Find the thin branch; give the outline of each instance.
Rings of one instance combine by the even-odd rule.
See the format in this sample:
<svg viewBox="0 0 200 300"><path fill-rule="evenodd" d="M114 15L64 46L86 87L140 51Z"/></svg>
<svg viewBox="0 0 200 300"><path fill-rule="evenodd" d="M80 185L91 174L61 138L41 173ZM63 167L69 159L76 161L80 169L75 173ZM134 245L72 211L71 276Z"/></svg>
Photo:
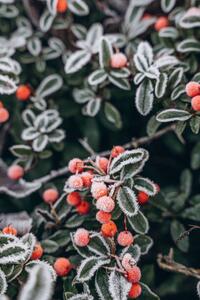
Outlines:
<svg viewBox="0 0 200 300"><path fill-rule="evenodd" d="M136 148L144 144L146 144L150 143L155 140L159 138L167 133L175 130L175 125L171 125L162 129L155 133L155 135L151 136L152 137L147 136L137 139L133 139L129 142L122 146L126 149L135 148ZM50 174L35 180L35 182L42 184L44 184L58 177L64 176L65 175L69 172L68 167L63 167L62 169L56 170L51 171ZM109 156L110 154L110 150L106 150L97 154L96 153L91 156L90 155L90 160L94 160L97 156ZM88 160L88 159L89 158L85 159Z"/></svg>
<svg viewBox="0 0 200 300"><path fill-rule="evenodd" d="M183 275L198 278L196 279L200 279L200 269L195 269L190 267L186 267L186 266L181 264L174 261L173 254L173 249L170 249L170 250L169 254L165 256L166 255L159 254L157 258L157 262L160 268L167 271L172 272L183 274Z"/></svg>
<svg viewBox="0 0 200 300"><path fill-rule="evenodd" d="M190 228L182 233L181 234L176 241L177 244L180 240L182 240L187 236L189 236L192 231L196 229L200 229L200 226L196 225L190 225L189 224Z"/></svg>
<svg viewBox="0 0 200 300"><path fill-rule="evenodd" d="M83 138L85 139L79 139L79 142L87 152L91 155L95 155L96 153L95 152L89 144L87 138Z"/></svg>
<svg viewBox="0 0 200 300"><path fill-rule="evenodd" d="M1 140L0 145L0 157L1 157L4 147L6 139L6 136L10 128L10 123L6 123L2 128L1 132L0 133L0 142Z"/></svg>

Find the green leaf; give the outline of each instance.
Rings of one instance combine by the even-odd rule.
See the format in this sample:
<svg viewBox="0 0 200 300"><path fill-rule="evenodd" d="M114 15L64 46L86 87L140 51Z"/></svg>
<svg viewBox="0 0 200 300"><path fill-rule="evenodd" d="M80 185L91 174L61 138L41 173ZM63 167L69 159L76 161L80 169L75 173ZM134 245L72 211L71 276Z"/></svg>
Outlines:
<svg viewBox="0 0 200 300"><path fill-rule="evenodd" d="M185 232L185 226L184 228L183 224L176 220L175 220L171 222L171 228L170 226L171 235L173 240L176 244L179 249L184 252L187 252L189 248L189 240L188 236L184 237L183 239L179 239L180 236L182 234ZM178 238L179 240L177 241Z"/></svg>
<svg viewBox="0 0 200 300"><path fill-rule="evenodd" d="M29 157L27 156L31 155L32 151L30 146L22 145L15 145L11 147L10 148L10 152L11 150L12 154L20 158L25 157Z"/></svg>
<svg viewBox="0 0 200 300"><path fill-rule="evenodd" d="M160 125L160 121L159 123L156 119L156 116L152 116L149 120L147 124L147 128L146 130L149 137L150 135L150 137L154 135L159 127Z"/></svg>
<svg viewBox="0 0 200 300"><path fill-rule="evenodd" d="M88 77L88 83L91 85L98 85L105 81L107 78L107 73L103 70L105 69L99 69L95 71Z"/></svg>
<svg viewBox="0 0 200 300"><path fill-rule="evenodd" d="M91 235L90 242L88 246L87 246L89 251L90 251L96 255L100 255L101 256L105 255L106 256L110 253L110 249L109 245L105 239L105 238L100 235L101 234L94 233L92 234Z"/></svg>
<svg viewBox="0 0 200 300"><path fill-rule="evenodd" d="M198 205L194 205L193 207L185 209L183 213L181 215L183 218L199 222L200 220L200 204L196 204Z"/></svg>
<svg viewBox="0 0 200 300"><path fill-rule="evenodd" d="M106 37L102 37L100 42L99 57L99 63L101 68L108 68L110 65L111 56L113 55L113 51L112 46L110 42Z"/></svg>
<svg viewBox="0 0 200 300"><path fill-rule="evenodd" d="M138 212L139 207L138 205L137 198L134 192L128 187L125 186L120 188L117 194L117 200L118 204L123 212L124 212L124 214L130 217L136 215Z"/></svg>
<svg viewBox="0 0 200 300"><path fill-rule="evenodd" d="M190 127L192 131L194 134L198 134L200 130L200 117L198 116L193 116L190 120Z"/></svg>
<svg viewBox="0 0 200 300"><path fill-rule="evenodd" d="M189 39L184 39L182 42L178 43L177 47L177 51L182 52L180 53L196 52L200 52L200 42L197 40L193 38L187 38Z"/></svg>
<svg viewBox="0 0 200 300"><path fill-rule="evenodd" d="M192 28L200 27L200 11L198 7L191 7L181 18L179 22L179 25L183 28L189 29Z"/></svg>
<svg viewBox="0 0 200 300"><path fill-rule="evenodd" d="M154 182L147 178L141 177L137 177L134 182L134 186L137 190L142 191L146 193L150 196L154 196L157 192L157 188Z"/></svg>
<svg viewBox="0 0 200 300"><path fill-rule="evenodd" d="M181 121L185 121L191 118L192 116L189 112L184 110L178 109L167 109L159 113L156 117L157 121L162 122L166 122Z"/></svg>
<svg viewBox="0 0 200 300"><path fill-rule="evenodd" d="M167 13L171 11L175 5L176 4L176 0L161 0L161 7L164 12Z"/></svg>
<svg viewBox="0 0 200 300"><path fill-rule="evenodd" d="M142 255L147 254L151 247L152 247L153 243L153 242L152 238L146 235L136 235L135 238L134 242L138 245L139 245L141 252Z"/></svg>
<svg viewBox="0 0 200 300"><path fill-rule="evenodd" d="M144 116L146 116L151 110L153 106L154 95L153 94L153 85L151 81L149 80L144 80L139 86L137 89L136 94L135 102L138 112Z"/></svg>
<svg viewBox="0 0 200 300"><path fill-rule="evenodd" d="M88 14L89 12L89 8L87 4L86 5L85 1L81 0L72 0L68 3L70 11L79 16L84 16Z"/></svg>
<svg viewBox="0 0 200 300"><path fill-rule="evenodd" d="M7 284L6 277L3 271L0 269L0 295L2 295L6 293L7 288Z"/></svg>
<svg viewBox="0 0 200 300"><path fill-rule="evenodd" d="M85 50L79 50L75 52L68 57L65 66L65 72L66 74L70 74L74 73L78 71L90 61L91 56L89 52Z"/></svg>
<svg viewBox="0 0 200 300"><path fill-rule="evenodd" d="M100 300L110 300L111 298L110 291L109 293L108 279L109 279L107 271L103 269L97 271L95 278L95 287L98 294Z"/></svg>
<svg viewBox="0 0 200 300"><path fill-rule="evenodd" d="M160 299L158 295L157 296L154 292L153 293L150 289L146 284L140 282L140 283L142 287L142 295L140 297L141 300L158 300Z"/></svg>
<svg viewBox="0 0 200 300"><path fill-rule="evenodd" d="M166 73L161 73L156 81L155 90L155 94L157 98L162 98L164 95L166 91L168 79L168 77Z"/></svg>
<svg viewBox="0 0 200 300"><path fill-rule="evenodd" d="M196 170L200 168L200 142L198 142L194 147L192 150L191 157L191 168L194 170Z"/></svg>
<svg viewBox="0 0 200 300"><path fill-rule="evenodd" d="M108 79L109 79L112 84L113 82L113 84L121 89L126 90L130 90L130 84L128 80L129 79L124 78L120 78L114 77L110 75L108 75Z"/></svg>
<svg viewBox="0 0 200 300"><path fill-rule="evenodd" d="M56 252L59 248L59 244L58 244L54 241L47 239L45 241L44 239L41 243L42 246L46 254L47 253L52 253Z"/></svg>
<svg viewBox="0 0 200 300"><path fill-rule="evenodd" d="M57 74L52 74L44 78L43 80L40 84L36 91L36 96L38 96L44 98L59 90L62 86L63 84L63 80L61 76Z"/></svg>
<svg viewBox="0 0 200 300"><path fill-rule="evenodd" d="M123 275L115 271L112 271L109 277L109 290L112 297L111 299L119 300L123 300L128 298L127 297L129 291L131 287L131 283L126 280Z"/></svg>
<svg viewBox="0 0 200 300"><path fill-rule="evenodd" d="M104 112L106 117L108 121L115 125L117 128L121 128L122 126L122 122L120 113L111 103L107 102L106 101L104 108Z"/></svg>
<svg viewBox="0 0 200 300"><path fill-rule="evenodd" d="M192 188L192 174L190 170L188 169L186 169L182 172L181 177L181 187L180 185L181 190L186 196L187 197L189 196Z"/></svg>
<svg viewBox="0 0 200 300"><path fill-rule="evenodd" d="M148 232L149 228L149 224L147 219L141 211L138 211L137 215L131 216L133 217L128 217L128 221L133 230L138 233L142 234L146 234Z"/></svg>

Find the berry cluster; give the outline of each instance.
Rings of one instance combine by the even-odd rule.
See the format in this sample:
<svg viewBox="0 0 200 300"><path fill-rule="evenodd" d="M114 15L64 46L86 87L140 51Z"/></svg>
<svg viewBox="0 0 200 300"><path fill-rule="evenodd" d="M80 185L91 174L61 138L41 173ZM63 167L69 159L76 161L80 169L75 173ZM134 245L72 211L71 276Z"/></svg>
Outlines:
<svg viewBox="0 0 200 300"><path fill-rule="evenodd" d="M194 111L200 111L200 84L197 82L192 81L190 82L186 85L186 94L190 97L192 98L191 103L191 105Z"/></svg>

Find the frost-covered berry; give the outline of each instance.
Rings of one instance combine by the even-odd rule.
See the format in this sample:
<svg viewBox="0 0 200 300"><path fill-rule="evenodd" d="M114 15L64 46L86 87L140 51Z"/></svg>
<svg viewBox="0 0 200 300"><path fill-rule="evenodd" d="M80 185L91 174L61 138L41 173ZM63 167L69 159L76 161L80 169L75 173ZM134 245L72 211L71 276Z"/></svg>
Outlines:
<svg viewBox="0 0 200 300"><path fill-rule="evenodd" d="M87 201L83 200L82 200L79 205L76 206L76 210L78 214L79 213L81 215L83 215L88 214L88 213L90 209L90 205Z"/></svg>
<svg viewBox="0 0 200 300"><path fill-rule="evenodd" d="M123 257L122 260L122 264L123 268L127 271L133 268L133 266L137 265L136 264L136 261L135 260L130 253L126 253Z"/></svg>
<svg viewBox="0 0 200 300"><path fill-rule="evenodd" d="M124 232L120 232L117 239L119 245L123 246L124 247L129 246L133 243L134 239L132 233L128 231L122 231Z"/></svg>
<svg viewBox="0 0 200 300"><path fill-rule="evenodd" d="M69 187L75 189L79 189L83 188L83 181L80 175L73 175L69 177L68 182Z"/></svg>
<svg viewBox="0 0 200 300"><path fill-rule="evenodd" d="M75 233L74 237L74 241L76 245L80 247L84 247L88 245L90 241L89 233L88 230L87 230L83 228L79 228Z"/></svg>
<svg viewBox="0 0 200 300"><path fill-rule="evenodd" d="M186 85L185 91L186 89L186 94L190 97L194 97L198 95L200 95L200 84L196 82L192 81L190 82Z"/></svg>
<svg viewBox="0 0 200 300"><path fill-rule="evenodd" d="M138 283L133 283L129 292L128 297L132 299L136 299L137 298L141 295L142 291L141 285Z"/></svg>
<svg viewBox="0 0 200 300"><path fill-rule="evenodd" d="M67 8L68 8L68 4L67 0L58 0L57 3L57 11L58 13L62 13L66 12Z"/></svg>
<svg viewBox="0 0 200 300"><path fill-rule="evenodd" d="M156 31L160 31L160 30L169 26L169 21L167 17L163 16L159 17L155 23L155 24L154 26Z"/></svg>
<svg viewBox="0 0 200 300"><path fill-rule="evenodd" d="M62 277L67 275L70 271L72 267L71 262L69 261L70 260L63 257L61 257L57 259L54 264L54 270L56 271L57 275Z"/></svg>
<svg viewBox="0 0 200 300"><path fill-rule="evenodd" d="M88 171L86 172L81 173L81 177L83 182L84 187L88 188L89 187L91 186L93 177L94 177L92 173Z"/></svg>
<svg viewBox="0 0 200 300"><path fill-rule="evenodd" d="M8 234L16 236L17 234L17 230L13 227L10 225L11 226L4 227L2 231L4 234Z"/></svg>
<svg viewBox="0 0 200 300"><path fill-rule="evenodd" d="M110 221L107 223L102 225L101 228L101 232L104 237L114 237L117 232L117 228L116 224L112 221Z"/></svg>
<svg viewBox="0 0 200 300"><path fill-rule="evenodd" d="M77 192L72 192L68 194L66 198L66 200L69 205L76 206L81 202L81 195Z"/></svg>
<svg viewBox="0 0 200 300"><path fill-rule="evenodd" d="M20 166L18 165L14 165L10 167L9 166L7 173L8 177L13 180L18 180L23 177L24 173L24 169Z"/></svg>
<svg viewBox="0 0 200 300"><path fill-rule="evenodd" d="M120 146L114 146L112 150L111 151L111 155L114 159L116 157L125 151L124 147Z"/></svg>
<svg viewBox="0 0 200 300"><path fill-rule="evenodd" d="M109 161L106 157L102 157L98 156L96 159L96 164L98 168L102 170L106 173L107 173L107 170Z"/></svg>
<svg viewBox="0 0 200 300"><path fill-rule="evenodd" d="M105 212L109 213L113 211L115 207L115 203L113 199L111 197L107 196L102 196L104 197L100 197L97 201L96 204L96 208L99 210L101 210Z"/></svg>
<svg viewBox="0 0 200 300"><path fill-rule="evenodd" d="M57 190L57 189L50 188L50 189L45 190L43 193L42 197L44 201L45 202L49 204L53 204L58 199L59 195L58 191Z"/></svg>
<svg viewBox="0 0 200 300"><path fill-rule="evenodd" d="M194 111L200 111L200 95L193 97L191 103L192 107Z"/></svg>
<svg viewBox="0 0 200 300"><path fill-rule="evenodd" d="M111 59L111 63L110 63L112 68L120 69L121 68L125 67L127 64L127 57L122 53L116 53L112 55Z"/></svg>
<svg viewBox="0 0 200 300"><path fill-rule="evenodd" d="M44 251L43 250L42 246L38 243L37 242L32 253L31 258L32 260L36 260L41 258L43 254Z"/></svg>
<svg viewBox="0 0 200 300"><path fill-rule="evenodd" d="M126 276L128 281L132 283L136 283L140 281L141 277L141 272L139 267L135 266L132 267L132 268L127 271Z"/></svg>
<svg viewBox="0 0 200 300"><path fill-rule="evenodd" d="M111 217L112 217L110 213L105 212L101 210L97 212L96 217L97 221L101 223L102 224L108 223L111 219Z"/></svg>
<svg viewBox="0 0 200 300"><path fill-rule="evenodd" d="M146 193L142 191L140 191L137 196L137 201L138 199L139 204L143 205L143 204L147 203L149 199L149 195Z"/></svg>
<svg viewBox="0 0 200 300"><path fill-rule="evenodd" d="M21 101L25 101L29 99L31 95L31 90L29 86L27 85L21 85L17 88L16 95L17 99Z"/></svg>
<svg viewBox="0 0 200 300"><path fill-rule="evenodd" d="M6 122L9 118L9 113L7 109L3 107L0 107L0 123L2 123Z"/></svg>
<svg viewBox="0 0 200 300"><path fill-rule="evenodd" d="M82 160L78 158L73 158L75 159L70 160L68 166L70 172L73 173L78 173L82 172L84 167L84 163L83 160Z"/></svg>
<svg viewBox="0 0 200 300"><path fill-rule="evenodd" d="M91 191L92 195L95 199L97 199L101 197L106 196L108 194L108 190L106 185L104 184L106 183L100 182L93 182L91 187Z"/></svg>

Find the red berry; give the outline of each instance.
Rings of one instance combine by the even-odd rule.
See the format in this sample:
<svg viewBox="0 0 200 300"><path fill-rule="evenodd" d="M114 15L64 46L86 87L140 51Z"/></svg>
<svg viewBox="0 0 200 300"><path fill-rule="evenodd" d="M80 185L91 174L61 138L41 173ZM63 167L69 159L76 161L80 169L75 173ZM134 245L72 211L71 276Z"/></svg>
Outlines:
<svg viewBox="0 0 200 300"><path fill-rule="evenodd" d="M68 166L70 172L73 173L78 173L82 172L84 167L84 163L81 159L77 158L73 158L75 159L70 160Z"/></svg>
<svg viewBox="0 0 200 300"><path fill-rule="evenodd" d="M163 16L162 16L158 18L155 24L155 29L156 31L160 31L160 30L169 26L169 21L167 17Z"/></svg>
<svg viewBox="0 0 200 300"><path fill-rule="evenodd" d="M90 241L89 233L86 229L82 228L78 228L74 236L74 241L76 245L80 247L84 247L88 245Z"/></svg>
<svg viewBox="0 0 200 300"><path fill-rule="evenodd" d="M107 196L102 196L104 197L101 197L97 200L96 205L97 209L109 213L113 211L115 207L115 203L111 197Z"/></svg>
<svg viewBox="0 0 200 300"><path fill-rule="evenodd" d="M123 246L124 247L129 246L133 243L134 239L132 233L128 231L122 231L124 232L120 232L117 239L119 245Z"/></svg>
<svg viewBox="0 0 200 300"><path fill-rule="evenodd" d="M10 167L9 166L7 174L10 179L14 180L18 180L23 177L24 173L24 169L20 166L18 165L14 165Z"/></svg>
<svg viewBox="0 0 200 300"><path fill-rule="evenodd" d="M143 204L147 203L149 199L149 195L146 193L142 191L140 191L137 196L137 201L138 199L139 204L143 205Z"/></svg>
<svg viewBox="0 0 200 300"><path fill-rule="evenodd" d="M52 189L48 189L44 191L42 196L44 201L45 202L49 204L53 204L58 199L59 195L58 191L56 189L50 188Z"/></svg>
<svg viewBox="0 0 200 300"><path fill-rule="evenodd" d="M69 177L68 182L69 187L75 189L82 189L83 187L83 181L80 175L73 175Z"/></svg>
<svg viewBox="0 0 200 300"><path fill-rule="evenodd" d="M4 234L8 234L16 236L17 235L17 231L14 227L10 226L6 226L8 227L4 227L2 231Z"/></svg>
<svg viewBox="0 0 200 300"><path fill-rule="evenodd" d="M191 102L193 110L196 111L200 111L200 95L193 97Z"/></svg>
<svg viewBox="0 0 200 300"><path fill-rule="evenodd" d="M89 187L91 186L93 177L94 177L92 173L91 175L91 172L86 171L88 172L83 172L81 175L81 176L83 183L84 187L88 188Z"/></svg>
<svg viewBox="0 0 200 300"><path fill-rule="evenodd" d="M21 85L17 88L16 95L17 99L21 101L25 101L29 99L31 95L31 90L29 86L27 85Z"/></svg>
<svg viewBox="0 0 200 300"><path fill-rule="evenodd" d="M106 183L100 182L93 182L91 187L91 191L92 195L95 199L97 199L101 197L106 196L108 194L108 190L106 185L104 184Z"/></svg>
<svg viewBox="0 0 200 300"><path fill-rule="evenodd" d="M107 169L109 161L106 157L102 157L98 156L96 159L96 164L98 168L102 170L106 173L107 173Z"/></svg>
<svg viewBox="0 0 200 300"><path fill-rule="evenodd" d="M190 97L194 97L198 95L200 95L200 84L196 82L192 81L190 82L186 85L186 94Z"/></svg>
<svg viewBox="0 0 200 300"><path fill-rule="evenodd" d="M72 266L69 260L65 258L61 257L57 259L54 264L54 268L58 276L66 276L70 271L72 267Z"/></svg>
<svg viewBox="0 0 200 300"><path fill-rule="evenodd" d="M138 283L133 283L130 290L128 296L130 297L128 298L134 299L138 298L141 294L142 293L142 289L140 284Z"/></svg>
<svg viewBox="0 0 200 300"><path fill-rule="evenodd" d="M112 55L111 60L111 67L113 68L117 68L117 69L125 67L127 64L127 57L122 53L116 53Z"/></svg>
<svg viewBox="0 0 200 300"><path fill-rule="evenodd" d="M33 251L31 257L32 260L36 260L41 258L43 254L43 249L39 243L38 242L35 246Z"/></svg>
<svg viewBox="0 0 200 300"><path fill-rule="evenodd" d="M76 206L76 210L78 214L79 213L81 215L83 215L88 214L88 213L90 209L90 204L86 201L82 200L79 205Z"/></svg>
<svg viewBox="0 0 200 300"><path fill-rule="evenodd" d="M6 122L9 118L9 114L8 110L2 107L0 109L0 123L2 123Z"/></svg>
<svg viewBox="0 0 200 300"><path fill-rule="evenodd" d="M116 224L112 221L110 221L107 223L102 225L101 228L101 232L104 237L114 237L117 232L117 228Z"/></svg>
<svg viewBox="0 0 200 300"><path fill-rule="evenodd" d="M80 204L81 200L81 195L77 192L70 192L72 193L68 194L66 200L69 205L76 206L79 204Z"/></svg>
<svg viewBox="0 0 200 300"><path fill-rule="evenodd" d="M125 151L124 147L120 146L114 146L111 152L111 153L112 158L114 158L121 154L121 153L125 152Z"/></svg>
<svg viewBox="0 0 200 300"><path fill-rule="evenodd" d="M101 210L97 212L96 217L97 221L101 223L102 224L108 223L111 219L111 214L103 211Z"/></svg>
<svg viewBox="0 0 200 300"><path fill-rule="evenodd" d="M68 8L68 4L67 0L58 0L57 3L57 11L58 13L62 13L66 12L67 8Z"/></svg>
<svg viewBox="0 0 200 300"><path fill-rule="evenodd" d="M126 276L128 281L132 283L136 283L140 281L141 277L141 272L139 267L135 266L132 267L132 268L127 271Z"/></svg>
<svg viewBox="0 0 200 300"><path fill-rule="evenodd" d="M122 264L123 268L127 271L133 268L133 266L137 265L136 264L136 261L135 260L130 253L126 253L123 257L122 260Z"/></svg>

